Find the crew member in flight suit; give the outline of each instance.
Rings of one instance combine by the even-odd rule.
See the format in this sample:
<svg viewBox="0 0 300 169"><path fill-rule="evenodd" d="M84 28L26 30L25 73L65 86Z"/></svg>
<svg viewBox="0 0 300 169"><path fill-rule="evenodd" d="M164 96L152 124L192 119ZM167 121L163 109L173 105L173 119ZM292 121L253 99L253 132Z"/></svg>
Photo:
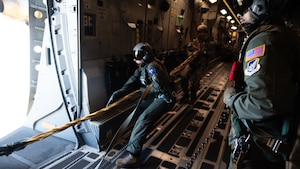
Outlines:
<svg viewBox="0 0 300 169"><path fill-rule="evenodd" d="M229 141L232 146L231 162L228 168L266 169L264 168L280 169L284 169L286 157L284 152L281 148L285 145L275 141L281 141L289 143L289 133L293 127L293 122L291 119L295 111L297 95L299 91L300 67L300 60L299 41L292 31L285 26L280 12L272 9L278 9L274 0L234 0L238 16L244 29L248 34L240 51L241 76L242 81L235 84L242 84L241 86L229 87L225 90L223 101L227 105L234 111L231 117L232 126L230 132ZM275 151L279 146L279 151Z"/></svg>
<svg viewBox="0 0 300 169"><path fill-rule="evenodd" d="M127 151L130 153L127 157L116 160L116 165L120 167L138 167L141 163L140 156L145 139L146 135L153 126L152 126L162 115L170 110L174 105L176 100L174 90L173 92L172 82L168 73L166 69L163 64L159 60L154 57L154 52L151 46L147 43L139 43L133 48L134 56L134 60L139 67L123 86L122 88L114 92L111 96L107 104L108 105L129 93L136 90L140 88L142 92L145 91L148 85L152 84L152 87L146 98L141 103L136 111L137 120L134 126L131 134L130 139L127 145Z"/></svg>
<svg viewBox="0 0 300 169"><path fill-rule="evenodd" d="M199 87L199 82L204 73L205 69L207 65L207 45L206 43L208 35L208 29L206 25L202 24L200 24L197 28L197 38L192 40L188 45L187 48L187 53L189 57L188 59L192 59L191 60L182 71L180 74L181 80L181 85L183 93L184 93L182 98L181 98L180 102L185 103L189 101L190 98L192 102L196 97L196 93ZM189 86L189 82L191 82L191 86Z"/></svg>

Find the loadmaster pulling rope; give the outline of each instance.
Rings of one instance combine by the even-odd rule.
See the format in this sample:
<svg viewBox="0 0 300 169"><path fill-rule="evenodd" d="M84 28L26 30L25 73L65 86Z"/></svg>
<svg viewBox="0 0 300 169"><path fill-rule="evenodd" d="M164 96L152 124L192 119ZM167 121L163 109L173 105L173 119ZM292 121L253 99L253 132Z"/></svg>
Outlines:
<svg viewBox="0 0 300 169"><path fill-rule="evenodd" d="M0 147L0 156L5 155L7 156L13 152L16 151L23 149L28 145L34 142L42 140L54 134L55 133L60 132L70 127L82 122L93 118L98 116L102 113L103 113L119 104L120 103L126 100L141 91L139 90L137 90L129 94L117 101L108 106L101 109L95 112L81 118L77 119L74 120L61 126L54 128L46 132L38 134L26 140L17 142L11 144L5 145Z"/></svg>

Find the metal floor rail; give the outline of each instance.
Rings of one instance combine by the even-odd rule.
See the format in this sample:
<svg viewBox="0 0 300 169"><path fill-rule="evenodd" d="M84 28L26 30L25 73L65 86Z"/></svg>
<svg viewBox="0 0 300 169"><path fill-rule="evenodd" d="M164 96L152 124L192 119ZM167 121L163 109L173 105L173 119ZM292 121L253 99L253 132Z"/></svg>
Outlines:
<svg viewBox="0 0 300 169"><path fill-rule="evenodd" d="M173 109L162 117L157 123L156 127L148 134L146 143L142 155L142 159L143 165L139 168L144 169L190 169L226 169L229 158L229 152L227 144L227 140L230 124L229 116L230 112L226 109L222 99L224 89L226 85L230 69L229 65L225 63L220 63L210 70L200 82L200 87L197 93L197 100L191 104L182 104L177 102ZM122 137L104 159L102 159L104 152L99 152L92 147L84 146L59 159L55 160L40 168L59 169L64 168L71 169L80 168L91 169L96 167L101 160L103 160L101 167L107 169L118 168L115 164L116 159L127 155L126 151L124 150L130 135L130 128L129 131ZM181 93L177 94L179 98Z"/></svg>
<svg viewBox="0 0 300 169"><path fill-rule="evenodd" d="M230 69L230 65L226 63L219 63L208 71L206 75L201 79L199 89L197 93L197 99L192 103L183 104L178 101L173 108L156 122L152 131L148 134L146 143L144 145L141 159L143 164L140 169L226 169L229 158L229 152L227 144L227 140L230 124L229 116L230 112L226 109L222 100L224 88L227 84ZM128 155L125 150L130 134L131 127L127 132L118 140L116 144L106 157L103 157L105 152L96 148L85 145L74 150L75 143L52 136L28 146L22 150L13 152L10 156L0 156L0 169L94 169L102 159L101 168L106 169L118 168L115 164L116 159ZM21 127L4 139L0 140L0 144L12 143L32 136L38 134L37 132L25 127ZM182 90L176 93L179 101L182 95Z"/></svg>

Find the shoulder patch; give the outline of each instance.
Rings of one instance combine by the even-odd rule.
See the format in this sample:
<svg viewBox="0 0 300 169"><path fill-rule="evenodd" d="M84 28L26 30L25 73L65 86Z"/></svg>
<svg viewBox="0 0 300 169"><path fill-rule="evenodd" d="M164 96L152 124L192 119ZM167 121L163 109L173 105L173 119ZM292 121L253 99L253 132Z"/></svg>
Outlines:
<svg viewBox="0 0 300 169"><path fill-rule="evenodd" d="M157 69L154 67L150 69L148 70L150 71L148 71L150 75L157 73Z"/></svg>
<svg viewBox="0 0 300 169"><path fill-rule="evenodd" d="M249 51L246 52L246 57L245 61L247 62L253 59L264 55L265 51L265 44L261 45L249 50Z"/></svg>
<svg viewBox="0 0 300 169"><path fill-rule="evenodd" d="M245 75L250 76L259 71L261 67L261 65L259 63L260 59L259 58L255 58L257 59L254 59L248 62L247 65L247 66L244 72Z"/></svg>

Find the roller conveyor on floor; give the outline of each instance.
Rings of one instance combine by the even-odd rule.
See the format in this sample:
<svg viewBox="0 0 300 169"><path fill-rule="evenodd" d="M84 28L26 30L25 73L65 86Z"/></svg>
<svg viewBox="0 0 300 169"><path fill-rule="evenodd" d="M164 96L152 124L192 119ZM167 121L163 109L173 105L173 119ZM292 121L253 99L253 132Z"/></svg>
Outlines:
<svg viewBox="0 0 300 169"><path fill-rule="evenodd" d="M143 150L141 159L143 164L140 168L158 169L181 169L185 168L202 169L226 169L229 158L229 152L227 144L227 140L230 124L229 116L230 112L225 106L222 100L224 89L226 85L230 69L230 65L223 63L219 63L211 69L207 71L206 75L201 79L199 89L197 93L197 99L192 102L184 104L177 102L173 108L157 121L153 130L149 133ZM24 154L24 151L31 152L31 147L26 148L7 157L0 157L0 162L6 158L10 161L15 161L14 168L20 167L20 168L75 169L81 168L90 169L95 168L102 160L101 168L118 168L115 164L116 159L127 156L126 147L131 131L131 127L129 127L126 133L122 136L108 153L106 157L103 157L105 148L105 144L103 144L100 150L96 148L84 145L74 150L75 145L73 143L53 137L44 140L39 143L41 147L49 145L47 140L52 139L52 144L58 146L55 150L60 152L47 153L54 150L48 149L45 155L47 159L45 161L33 159L31 153ZM123 120L125 115L111 117L105 116L106 124L117 119ZM133 109L132 105L121 109L129 113ZM105 126L105 122L101 123L101 119L97 122L92 122L100 126L99 133L102 129L100 124ZM177 99L183 95L180 90L177 94ZM10 168L10 164L2 163L7 165L6 168ZM20 129L21 132L29 129ZM102 141L107 143L107 140ZM35 146L35 143L30 146Z"/></svg>
<svg viewBox="0 0 300 169"><path fill-rule="evenodd" d="M152 131L148 135L147 140L142 155L143 166L139 168L157 168L180 169L184 168L211 169L227 168L227 164L229 159L229 152L227 144L227 138L230 126L229 115L230 112L226 109L222 99L223 92L226 85L230 68L227 64L221 63L208 71L204 78L200 82L200 87L197 93L197 98L193 103L185 104L177 103L172 110L164 115L157 123ZM73 158L72 161L79 161L71 166L68 168L79 167L94 168L102 160L101 168L118 168L115 164L115 160L128 154L125 150L130 134L130 128L123 137L119 139L117 143L103 160L101 152L93 152L91 147L83 147L58 161L45 168L56 168L69 158ZM80 159L74 160L74 155L74 154L81 153ZM178 98L182 94L179 91Z"/></svg>

